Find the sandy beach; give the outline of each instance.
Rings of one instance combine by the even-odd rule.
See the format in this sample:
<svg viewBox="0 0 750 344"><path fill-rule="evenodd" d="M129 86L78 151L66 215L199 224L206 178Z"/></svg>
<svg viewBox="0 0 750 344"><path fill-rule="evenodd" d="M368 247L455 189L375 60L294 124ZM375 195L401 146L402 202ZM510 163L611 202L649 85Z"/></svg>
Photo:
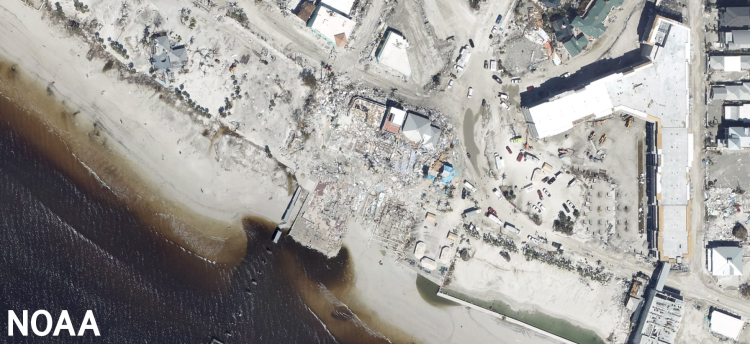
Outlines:
<svg viewBox="0 0 750 344"><path fill-rule="evenodd" d="M102 183L119 191L121 196L144 201L152 206L159 204L167 210L162 214L149 214L168 219L173 216L190 212L196 214L189 222L173 226L169 238L202 257L219 262L234 261L244 253L245 236L240 225L241 216L255 215L274 220L279 219L288 201L286 176L273 159L258 159L262 162L243 166L248 157L266 155L262 150L227 135L203 135L204 128L219 128L221 123L207 123L208 119L195 119L160 101L160 94L149 88L117 81L116 71L101 72L105 62L98 59L87 61L88 45L49 24L43 17L43 13L16 1L0 3L0 57L10 62L2 73L9 77L11 67L40 85L46 85L53 97L49 97L42 86L22 90L7 77L0 85L3 93L15 99L27 98L26 104L55 100L64 102L64 110L75 115L64 118L45 113L46 109L35 109L76 154L82 165L95 172ZM226 252L234 252L233 257L226 256Z"/></svg>
<svg viewBox="0 0 750 344"><path fill-rule="evenodd" d="M49 23L43 12L17 1L0 2L0 58L10 62L0 66L0 93L24 104L36 104L32 112L58 136L78 161L74 169L97 175L102 187L111 188L126 203L139 205L134 210L142 218L160 224L169 240L202 257L219 263L234 264L244 256L247 238L240 222L244 216L259 216L272 221L279 221L289 199L287 174L276 159L292 166L288 159L268 157L262 146L269 145L273 151L284 145L288 117L263 117L256 133L252 116L238 127L247 132L251 139L227 134L227 123L217 118L196 117L180 111L180 104L164 102L162 93L151 88L121 81L116 70L104 71L106 60L86 58L91 47L80 39ZM364 323L396 342L453 343L555 343L551 339L468 308L455 305L436 305L424 299L417 287L417 272L399 263L370 241L366 226L352 222L343 242L351 254L354 276L349 285L330 292L349 306ZM499 280L490 279L492 270L513 268L489 264L485 267L475 264L457 271L455 285L487 299L500 299L526 310L538 310L587 328L594 328L603 339L612 331L619 319L616 309L607 307L615 297L613 288L589 287L553 268L534 264L528 269ZM567 281L563 288L571 288L570 298L556 300L544 297L544 286L530 288L541 274L555 276L555 282ZM299 68L285 61L279 68L288 68L297 74ZM598 298L584 305L579 302L596 293ZM492 255L497 254L489 251L477 253L476 259ZM520 296L512 301L502 296L511 294ZM305 165L298 172L304 178ZM242 110L258 110L253 105ZM303 99L293 99L296 105Z"/></svg>

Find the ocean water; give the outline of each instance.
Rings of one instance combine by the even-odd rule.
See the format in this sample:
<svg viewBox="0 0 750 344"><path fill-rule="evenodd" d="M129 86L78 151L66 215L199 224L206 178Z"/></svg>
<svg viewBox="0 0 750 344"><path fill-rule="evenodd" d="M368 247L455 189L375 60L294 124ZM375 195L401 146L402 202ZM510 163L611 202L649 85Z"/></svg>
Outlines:
<svg viewBox="0 0 750 344"><path fill-rule="evenodd" d="M92 175L70 175L52 161L44 145L57 145L44 129L16 125L22 110L4 97L0 97L0 255L0 307L3 314L3 323L7 325L7 310L50 311L55 322L62 310L67 310L77 330L87 309L93 311L101 336L95 338L91 330L82 338L48 336L23 338L3 336L0 342L66 343L209 343L213 337L227 343L362 343L386 341L359 324L348 308L332 299L326 291L346 288L352 278L348 252L344 248L337 257L330 260L285 238L277 245L271 244L272 224L256 219L244 219L244 228L248 238L246 253L237 267L214 264L190 253L161 236L159 230L139 221L126 204L119 203L109 189L90 187L97 184ZM31 144L29 137L43 141ZM44 328L45 320L39 320L40 328Z"/></svg>

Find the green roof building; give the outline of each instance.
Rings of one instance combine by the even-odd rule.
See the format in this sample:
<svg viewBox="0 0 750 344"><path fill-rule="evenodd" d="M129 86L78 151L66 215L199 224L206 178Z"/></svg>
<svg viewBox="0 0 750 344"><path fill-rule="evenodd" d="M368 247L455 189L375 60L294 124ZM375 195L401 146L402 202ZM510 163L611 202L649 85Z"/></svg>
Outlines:
<svg viewBox="0 0 750 344"><path fill-rule="evenodd" d="M595 39L600 38L604 33L607 27L602 23L606 19L613 7L621 6L624 0L594 0L595 2L589 9L584 18L576 17L571 23L572 26L587 35Z"/></svg>
<svg viewBox="0 0 750 344"><path fill-rule="evenodd" d="M577 37L573 37L567 41L563 43L563 45L572 58L581 53L588 43L588 40L582 34Z"/></svg>

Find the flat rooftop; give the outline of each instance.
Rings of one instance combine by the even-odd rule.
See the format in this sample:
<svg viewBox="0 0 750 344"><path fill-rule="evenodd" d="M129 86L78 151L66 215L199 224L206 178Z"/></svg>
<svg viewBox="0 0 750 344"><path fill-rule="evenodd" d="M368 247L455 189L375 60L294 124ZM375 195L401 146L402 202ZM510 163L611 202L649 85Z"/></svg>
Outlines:
<svg viewBox="0 0 750 344"><path fill-rule="evenodd" d="M663 206L661 210L661 215L663 216L664 222L660 230L661 242L660 244L662 257L672 259L689 254L687 223L687 206Z"/></svg>
<svg viewBox="0 0 750 344"><path fill-rule="evenodd" d="M650 56L651 62L636 66L626 72L612 74L594 81L583 87L550 97L546 102L524 109L532 133L537 139L559 134L571 129L575 122L588 116L600 117L619 111L645 118L649 115L660 119L663 127L672 128L687 127L689 111L688 69L690 38L689 28L677 22L657 16L648 43L653 45Z"/></svg>
<svg viewBox="0 0 750 344"><path fill-rule="evenodd" d="M308 25L314 32L326 40L331 45L339 47L347 44L356 23L338 12L320 3L312 15Z"/></svg>
<svg viewBox="0 0 750 344"><path fill-rule="evenodd" d="M689 200L688 170L692 162L692 134L688 133L690 93L689 89L690 29L683 24L657 15L644 45L650 61L633 67L626 71L606 75L584 86L555 95L542 102L522 109L532 136L538 139L564 133L580 122L620 112L627 113L659 124L658 134L662 137L662 148L659 152L660 165L657 176L657 192L661 194L660 206L661 240L659 247L663 258L673 259L689 254L688 246L687 205Z"/></svg>
<svg viewBox="0 0 750 344"><path fill-rule="evenodd" d="M662 158L661 165L658 171L661 175L661 193L662 197L661 202L664 205L681 205L686 206L689 196L687 179L688 153L688 135L687 128L662 128L662 147L661 152Z"/></svg>
<svg viewBox="0 0 750 344"><path fill-rule="evenodd" d="M380 63L406 76L410 76L411 72L407 51L409 44L401 35L390 29L388 29L384 40L383 45L376 55L376 60Z"/></svg>

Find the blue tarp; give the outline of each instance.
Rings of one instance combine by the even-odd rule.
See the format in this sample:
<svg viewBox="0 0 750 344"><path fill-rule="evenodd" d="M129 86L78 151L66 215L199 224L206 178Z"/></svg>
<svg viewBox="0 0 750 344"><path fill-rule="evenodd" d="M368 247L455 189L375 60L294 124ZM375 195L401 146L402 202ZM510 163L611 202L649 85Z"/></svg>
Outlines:
<svg viewBox="0 0 750 344"><path fill-rule="evenodd" d="M440 182L445 183L449 183L454 179L455 175L455 171L453 167L449 165L445 164L444 167L443 176L448 171L448 175L442 179L439 180Z"/></svg>

